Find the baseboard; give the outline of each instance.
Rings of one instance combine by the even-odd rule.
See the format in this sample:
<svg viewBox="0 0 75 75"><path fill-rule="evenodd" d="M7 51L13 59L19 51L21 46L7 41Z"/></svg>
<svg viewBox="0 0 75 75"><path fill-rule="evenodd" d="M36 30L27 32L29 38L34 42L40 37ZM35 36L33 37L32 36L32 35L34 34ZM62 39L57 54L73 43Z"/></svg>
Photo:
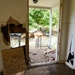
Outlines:
<svg viewBox="0 0 75 75"><path fill-rule="evenodd" d="M75 71L75 67L70 64L67 62L66 61L66 65L72 69L74 69Z"/></svg>

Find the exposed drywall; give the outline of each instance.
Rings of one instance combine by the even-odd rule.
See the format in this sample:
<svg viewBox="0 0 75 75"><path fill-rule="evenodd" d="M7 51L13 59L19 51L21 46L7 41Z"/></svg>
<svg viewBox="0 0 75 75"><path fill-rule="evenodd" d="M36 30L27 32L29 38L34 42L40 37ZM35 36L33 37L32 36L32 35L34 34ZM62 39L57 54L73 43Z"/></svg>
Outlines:
<svg viewBox="0 0 75 75"><path fill-rule="evenodd" d="M24 28L26 24L27 26L27 14L28 16L27 9L27 0L0 0L0 28L1 26L1 24L6 25L7 20L11 17L10 16L21 23L22 25L23 23ZM1 29L0 30L0 69L3 69L2 58L1 54L1 50L10 48L10 47L5 45L3 42L1 31Z"/></svg>
<svg viewBox="0 0 75 75"><path fill-rule="evenodd" d="M67 54L66 61L67 59L66 64L73 69L75 69L75 0L70 0L70 8L68 8L70 11L69 16L68 14L69 17L68 22L69 28L68 37L68 41L67 44L68 42L67 49ZM68 58L69 58L69 59L68 60Z"/></svg>

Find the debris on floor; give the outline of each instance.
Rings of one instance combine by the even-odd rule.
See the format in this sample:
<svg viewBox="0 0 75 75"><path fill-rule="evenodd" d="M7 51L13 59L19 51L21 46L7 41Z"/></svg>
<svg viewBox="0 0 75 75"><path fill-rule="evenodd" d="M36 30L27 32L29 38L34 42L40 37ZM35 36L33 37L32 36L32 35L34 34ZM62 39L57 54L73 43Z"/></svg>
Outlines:
<svg viewBox="0 0 75 75"><path fill-rule="evenodd" d="M33 63L34 62L33 59L30 58L30 63Z"/></svg>
<svg viewBox="0 0 75 75"><path fill-rule="evenodd" d="M36 55L38 53L32 53L32 55Z"/></svg>
<svg viewBox="0 0 75 75"><path fill-rule="evenodd" d="M48 49L47 48L44 52L45 58L46 56L47 61L55 61L56 55L55 57L56 53L56 50Z"/></svg>

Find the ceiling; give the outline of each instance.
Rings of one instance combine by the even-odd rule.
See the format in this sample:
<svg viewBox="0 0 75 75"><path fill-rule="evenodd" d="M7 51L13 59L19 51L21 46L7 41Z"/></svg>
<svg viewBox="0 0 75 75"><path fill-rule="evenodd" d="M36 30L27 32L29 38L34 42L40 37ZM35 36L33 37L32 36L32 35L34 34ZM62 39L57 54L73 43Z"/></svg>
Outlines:
<svg viewBox="0 0 75 75"><path fill-rule="evenodd" d="M29 0L29 7L38 8L44 8L48 9L53 8L59 6L59 2L60 4L59 0L38 0L38 2L37 3L33 3L33 0Z"/></svg>

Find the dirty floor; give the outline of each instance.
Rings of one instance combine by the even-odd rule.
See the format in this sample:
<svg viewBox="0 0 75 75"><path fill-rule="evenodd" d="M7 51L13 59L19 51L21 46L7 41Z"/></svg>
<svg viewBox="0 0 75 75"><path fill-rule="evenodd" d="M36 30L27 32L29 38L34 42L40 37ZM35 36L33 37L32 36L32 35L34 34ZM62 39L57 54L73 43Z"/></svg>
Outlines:
<svg viewBox="0 0 75 75"><path fill-rule="evenodd" d="M50 65L42 66L30 68L30 69L26 71L25 75L75 75L75 70L70 69L69 67L64 64L52 64Z"/></svg>
<svg viewBox="0 0 75 75"><path fill-rule="evenodd" d="M40 66L36 67L32 67L26 71L25 72L23 71L22 73L14 74L17 75L75 75L75 70L71 69L67 66L64 64L49 64L51 65ZM0 73L0 75L5 75L2 73Z"/></svg>

